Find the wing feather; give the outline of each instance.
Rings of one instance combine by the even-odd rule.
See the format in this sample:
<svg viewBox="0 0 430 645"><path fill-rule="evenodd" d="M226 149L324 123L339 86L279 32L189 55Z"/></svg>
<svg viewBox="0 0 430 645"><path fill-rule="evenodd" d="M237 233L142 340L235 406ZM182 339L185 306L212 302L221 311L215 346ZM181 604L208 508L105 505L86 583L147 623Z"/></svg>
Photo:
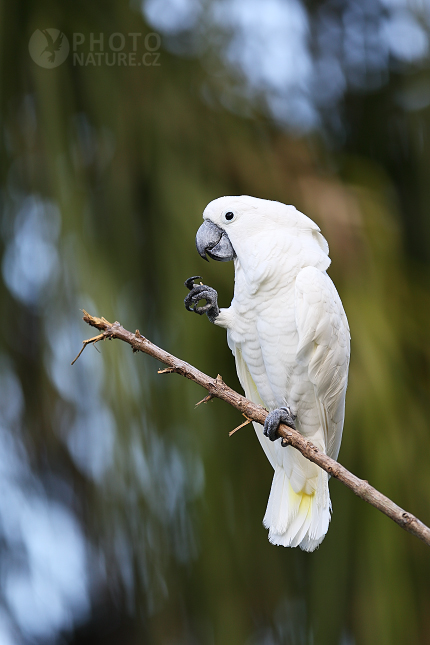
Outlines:
<svg viewBox="0 0 430 645"><path fill-rule="evenodd" d="M327 454L336 459L339 451L342 435L350 351L350 336L348 322L339 296L331 280L327 274L313 267L306 267L300 271L297 277L295 290L296 320L299 339L296 358L300 362L308 366L309 379L314 385L320 420L325 434Z"/></svg>
<svg viewBox="0 0 430 645"><path fill-rule="evenodd" d="M228 343L235 357L237 373L246 397L256 404L265 406L260 396L247 366L243 358L240 346L232 342ZM274 469L277 462L277 450L278 446L263 434L263 426L253 421L254 428L261 445L269 461Z"/></svg>

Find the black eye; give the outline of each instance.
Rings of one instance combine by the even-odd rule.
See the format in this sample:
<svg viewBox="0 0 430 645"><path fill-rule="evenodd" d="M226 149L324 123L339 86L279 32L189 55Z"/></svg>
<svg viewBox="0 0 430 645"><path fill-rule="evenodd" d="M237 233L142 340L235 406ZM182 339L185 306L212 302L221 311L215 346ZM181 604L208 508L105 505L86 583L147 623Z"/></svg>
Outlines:
<svg viewBox="0 0 430 645"><path fill-rule="evenodd" d="M231 221L234 217L234 213L232 212L228 212L225 214L225 218L227 221Z"/></svg>

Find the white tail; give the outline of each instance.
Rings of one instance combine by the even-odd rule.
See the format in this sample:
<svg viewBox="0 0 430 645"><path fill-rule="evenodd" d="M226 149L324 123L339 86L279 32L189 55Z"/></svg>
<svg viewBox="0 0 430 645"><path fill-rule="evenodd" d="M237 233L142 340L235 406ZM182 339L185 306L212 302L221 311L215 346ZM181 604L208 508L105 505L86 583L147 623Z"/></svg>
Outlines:
<svg viewBox="0 0 430 645"><path fill-rule="evenodd" d="M288 547L300 546L303 550L312 552L319 546L327 532L330 520L331 508L328 486L328 474L319 468L315 490L312 494L308 494L303 491L296 493L293 489L283 467L276 464L271 490L263 523L269 531L269 539L271 543Z"/></svg>

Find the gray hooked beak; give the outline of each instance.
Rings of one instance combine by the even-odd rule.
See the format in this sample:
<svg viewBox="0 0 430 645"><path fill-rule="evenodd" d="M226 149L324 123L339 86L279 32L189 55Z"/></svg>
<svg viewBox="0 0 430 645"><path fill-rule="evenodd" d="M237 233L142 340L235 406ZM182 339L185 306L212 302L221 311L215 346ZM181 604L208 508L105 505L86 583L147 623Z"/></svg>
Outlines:
<svg viewBox="0 0 430 645"><path fill-rule="evenodd" d="M225 231L209 220L205 220L198 230L196 236L196 245L198 252L203 259L207 260L206 253L213 259L221 262L230 261L235 257L235 253L228 236Z"/></svg>

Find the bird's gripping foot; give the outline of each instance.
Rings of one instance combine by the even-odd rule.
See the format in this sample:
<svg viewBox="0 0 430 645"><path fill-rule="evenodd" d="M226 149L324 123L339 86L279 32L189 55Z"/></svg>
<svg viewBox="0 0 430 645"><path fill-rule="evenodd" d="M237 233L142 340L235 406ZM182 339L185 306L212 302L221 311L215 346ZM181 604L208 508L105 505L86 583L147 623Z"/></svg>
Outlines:
<svg viewBox="0 0 430 645"><path fill-rule="evenodd" d="M295 423L296 415L294 415L289 407L285 406L286 407L281 407L274 410L267 415L264 425L264 435L268 437L272 441L279 439L278 429L279 425L283 423L295 430Z"/></svg>
<svg viewBox="0 0 430 645"><path fill-rule="evenodd" d="M193 276L185 281L185 286L191 291L184 300L185 307L188 311L192 311L200 315L206 314L209 320L213 323L219 314L220 311L218 305L218 295L216 290L206 285L201 284L196 284L193 282L201 277L199 276ZM199 300L206 300L206 304L202 306L198 306Z"/></svg>

